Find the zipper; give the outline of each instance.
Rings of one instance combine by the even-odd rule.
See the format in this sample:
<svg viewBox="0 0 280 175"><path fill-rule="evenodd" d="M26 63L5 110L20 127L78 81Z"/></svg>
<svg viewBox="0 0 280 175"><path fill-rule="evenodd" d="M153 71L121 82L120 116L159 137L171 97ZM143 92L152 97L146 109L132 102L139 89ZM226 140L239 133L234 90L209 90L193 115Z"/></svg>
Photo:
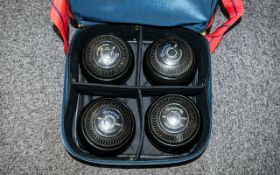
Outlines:
<svg viewBox="0 0 280 175"><path fill-rule="evenodd" d="M207 34L206 30L205 32L204 30L201 34L205 37Z"/></svg>
<svg viewBox="0 0 280 175"><path fill-rule="evenodd" d="M87 28L88 28L88 26L84 26L80 24L77 24L77 28L81 30L83 30Z"/></svg>

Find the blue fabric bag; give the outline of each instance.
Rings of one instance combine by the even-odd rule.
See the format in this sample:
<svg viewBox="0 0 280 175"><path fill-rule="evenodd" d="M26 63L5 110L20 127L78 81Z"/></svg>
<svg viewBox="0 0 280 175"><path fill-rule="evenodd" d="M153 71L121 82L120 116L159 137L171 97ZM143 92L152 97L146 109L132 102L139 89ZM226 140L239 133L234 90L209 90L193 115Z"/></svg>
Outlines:
<svg viewBox="0 0 280 175"><path fill-rule="evenodd" d="M117 23L128 23L145 25L162 26L185 26L198 32L204 31L215 9L218 0L201 0L197 1L193 0L124 0L93 0L69 0L69 5L72 13L75 18L79 24L88 26L93 24L94 22Z"/></svg>
<svg viewBox="0 0 280 175"><path fill-rule="evenodd" d="M217 5L217 0L130 0L53 0L50 12L50 17L58 29L64 42L64 51L67 56L65 72L64 93L63 100L61 124L61 134L64 145L69 154L78 160L86 163L104 166L133 167L148 167L163 166L175 164L180 164L192 161L199 157L205 150L209 141L211 130L212 113L211 110L211 66L210 55L218 45L223 35L243 14L244 8L241 0L222 0L223 5L229 14L229 19L221 26L211 33L204 36L205 32L212 24L215 10ZM205 115L201 133L201 137L195 147L188 152L180 155L164 155L157 157L142 155L140 150L143 150L143 144L140 143L135 157L128 156L116 157L112 158L96 156L89 153L80 148L76 133L77 116L80 113L86 98L92 95L91 91L102 91L106 92L107 85L91 84L80 82L78 69L80 55L86 39L90 37L95 33L102 33L103 30L111 29L118 32L123 35L119 30L124 29L128 34L131 26L141 27L141 31L149 31L150 33L163 32L181 32L181 30L185 30L187 36L193 44L192 46L201 59L201 65L199 69L201 72L197 86L193 88L193 92L196 96L199 106ZM79 28L74 35L69 46L68 36L69 34L68 23L68 16L78 24ZM122 86L114 86L114 88L122 88ZM143 141L145 136L141 136ZM131 87L124 87L129 89ZM140 89L143 87L136 87Z"/></svg>

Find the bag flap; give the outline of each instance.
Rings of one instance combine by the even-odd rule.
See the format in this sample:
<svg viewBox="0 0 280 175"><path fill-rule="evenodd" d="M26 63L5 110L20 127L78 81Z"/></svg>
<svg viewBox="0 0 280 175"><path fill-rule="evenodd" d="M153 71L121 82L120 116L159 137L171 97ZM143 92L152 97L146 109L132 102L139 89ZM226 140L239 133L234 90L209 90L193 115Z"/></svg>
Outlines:
<svg viewBox="0 0 280 175"><path fill-rule="evenodd" d="M206 28L208 31L204 32L209 43L210 52L213 53L215 49L219 44L223 36L240 18L244 12L244 6L242 0L221 0L222 4L229 15L227 20L220 26L210 33L209 33L214 17L213 12L217 3L217 0L202 0L194 2L196 0L156 0L135 0L132 2L128 0L107 0L104 2L100 0L52 0L49 16L60 33L64 43L64 51L66 55L69 48L69 39L68 16L75 18L78 23L85 26L89 26L98 23L125 23L146 25L171 27L172 26L181 26L186 27L198 32L203 32ZM70 8L73 10L71 14Z"/></svg>
<svg viewBox="0 0 280 175"><path fill-rule="evenodd" d="M82 25L87 26L94 24L97 22L116 23L127 23L147 25L160 26L185 26L201 33L206 27L209 21L217 3L217 0L146 0L68 0L69 6L74 17L77 22Z"/></svg>

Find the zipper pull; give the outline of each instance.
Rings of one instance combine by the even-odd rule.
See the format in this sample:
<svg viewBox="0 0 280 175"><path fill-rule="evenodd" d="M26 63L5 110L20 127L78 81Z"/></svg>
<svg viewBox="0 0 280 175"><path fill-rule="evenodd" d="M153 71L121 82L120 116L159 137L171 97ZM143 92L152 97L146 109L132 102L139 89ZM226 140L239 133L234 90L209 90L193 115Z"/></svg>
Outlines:
<svg viewBox="0 0 280 175"><path fill-rule="evenodd" d="M81 30L83 30L87 28L87 26L84 26L80 24L77 24L77 28Z"/></svg>

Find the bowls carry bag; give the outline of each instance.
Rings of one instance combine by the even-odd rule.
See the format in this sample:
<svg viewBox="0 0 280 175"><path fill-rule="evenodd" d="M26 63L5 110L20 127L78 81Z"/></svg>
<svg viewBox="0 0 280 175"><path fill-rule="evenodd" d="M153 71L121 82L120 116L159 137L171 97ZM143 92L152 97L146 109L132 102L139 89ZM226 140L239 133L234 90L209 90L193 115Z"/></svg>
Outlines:
<svg viewBox="0 0 280 175"><path fill-rule="evenodd" d="M210 30L217 4L217 0L175 0L171 1L159 0L108 1L100 0L53 0L50 9L50 17L63 39L66 58L64 89L61 122L61 132L63 143L69 154L79 161L90 164L104 166L131 167L152 167L176 165L193 161L201 155L207 147L210 138L212 118L211 85L211 66L210 55L218 45L226 31L241 17L244 11L242 0L221 0L224 7L230 17L223 24L212 31ZM69 45L69 18L77 29Z"/></svg>

